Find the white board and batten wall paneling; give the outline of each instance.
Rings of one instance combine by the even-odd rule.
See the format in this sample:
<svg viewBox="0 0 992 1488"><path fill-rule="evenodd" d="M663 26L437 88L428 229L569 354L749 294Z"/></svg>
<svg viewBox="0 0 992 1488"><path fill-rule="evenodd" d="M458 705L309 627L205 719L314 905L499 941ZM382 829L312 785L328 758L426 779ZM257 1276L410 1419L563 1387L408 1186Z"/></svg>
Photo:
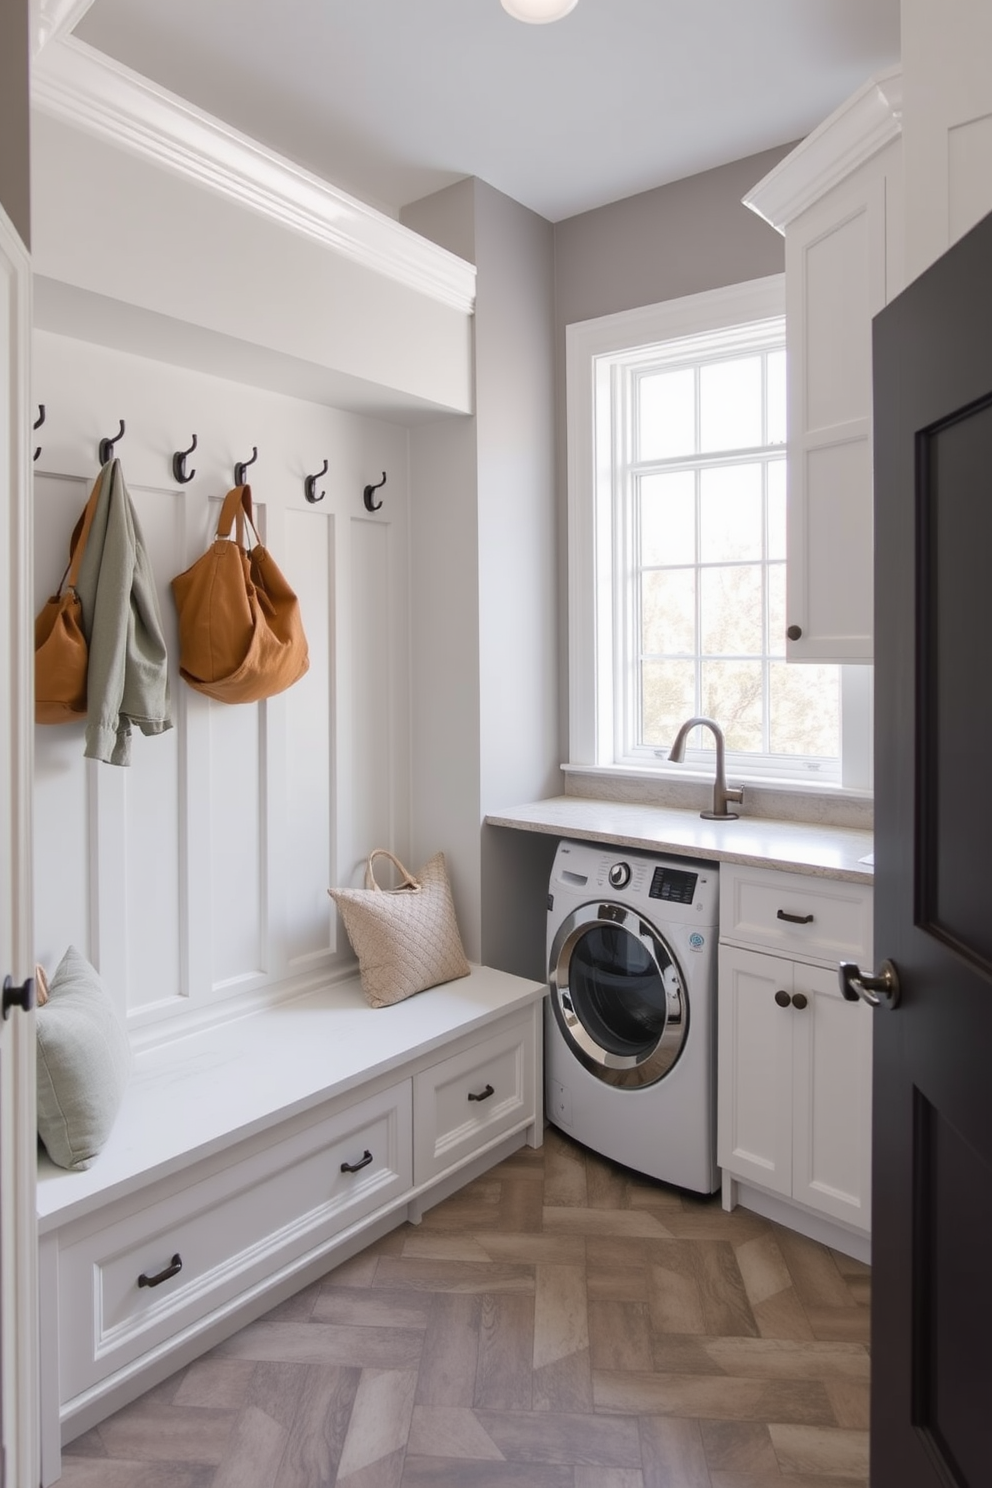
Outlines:
<svg viewBox="0 0 992 1488"><path fill-rule="evenodd" d="M35 333L34 398L48 409L35 470L35 610L54 589L65 565L69 536L98 470L98 440L127 424L117 450L151 557L169 650L175 728L161 736L133 738L131 767L125 769L83 760L83 725L36 728L35 836L36 956L51 971L70 942L96 964L139 1040L214 1015L233 997L251 1005L331 978L354 962L325 890L331 884L360 882L363 859L374 845L406 852L409 832L407 434L404 428L45 332ZM213 702L179 679L177 625L170 581L208 547L236 459L247 459L255 445L259 460L248 470L262 538L299 596L310 650L310 670L292 689L261 704L233 706ZM200 443L186 465L197 474L184 486L172 474L172 452L187 447L195 431ZM367 513L361 491L388 472L379 513ZM324 500L308 505L303 483L327 458L330 469L316 484Z"/></svg>

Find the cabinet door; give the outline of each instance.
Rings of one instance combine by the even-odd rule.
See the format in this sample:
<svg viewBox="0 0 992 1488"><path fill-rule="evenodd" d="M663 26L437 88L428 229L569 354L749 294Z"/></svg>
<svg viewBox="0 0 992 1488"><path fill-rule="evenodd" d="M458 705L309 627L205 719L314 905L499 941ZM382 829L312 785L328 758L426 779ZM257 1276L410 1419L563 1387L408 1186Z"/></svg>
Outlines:
<svg viewBox="0 0 992 1488"><path fill-rule="evenodd" d="M891 296L891 197L901 172L901 141L895 140L788 225L786 236L788 391L788 435L787 654L790 661L846 663L872 660L872 576L873 554L871 412L871 318Z"/></svg>
<svg viewBox="0 0 992 1488"><path fill-rule="evenodd" d="M414 1180L419 1186L483 1150L499 1138L533 1120L537 1107L533 1032L536 1014L532 1008L524 1017L516 1019L478 1043L414 1076Z"/></svg>
<svg viewBox="0 0 992 1488"><path fill-rule="evenodd" d="M793 1093L793 1198L825 1214L868 1231L870 1226L872 1012L864 1003L849 1004L840 995L835 971L798 964L794 966L793 999L794 1078ZM806 1006L796 1009L795 996L806 997Z"/></svg>
<svg viewBox="0 0 992 1488"><path fill-rule="evenodd" d="M992 11L987 0L956 0L952 8L934 4L932 0L901 0L901 44L905 89L904 132L907 180L907 248L910 277L916 277L992 209L992 34Z"/></svg>
<svg viewBox="0 0 992 1488"><path fill-rule="evenodd" d="M770 956L721 945L719 956L718 1078L718 1164L738 1178L754 1182L766 1189L789 1197L792 1191L792 1045L794 1016L791 1006L793 968L790 962ZM785 1007L779 1005L785 994L791 999Z"/></svg>

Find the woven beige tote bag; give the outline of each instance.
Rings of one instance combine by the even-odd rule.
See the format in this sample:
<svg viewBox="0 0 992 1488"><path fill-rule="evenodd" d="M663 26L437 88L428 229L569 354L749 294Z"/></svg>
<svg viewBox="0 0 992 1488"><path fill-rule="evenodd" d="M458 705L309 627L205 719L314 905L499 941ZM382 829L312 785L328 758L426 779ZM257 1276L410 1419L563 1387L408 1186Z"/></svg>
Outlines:
<svg viewBox="0 0 992 1488"><path fill-rule="evenodd" d="M414 876L388 850L376 849L367 858L364 889L329 889L358 960L363 990L369 1004L376 1008L391 1005L438 984L468 975L471 971L460 938L443 853L438 851ZM374 863L379 856L391 860L403 881L395 890L383 890L375 880Z"/></svg>

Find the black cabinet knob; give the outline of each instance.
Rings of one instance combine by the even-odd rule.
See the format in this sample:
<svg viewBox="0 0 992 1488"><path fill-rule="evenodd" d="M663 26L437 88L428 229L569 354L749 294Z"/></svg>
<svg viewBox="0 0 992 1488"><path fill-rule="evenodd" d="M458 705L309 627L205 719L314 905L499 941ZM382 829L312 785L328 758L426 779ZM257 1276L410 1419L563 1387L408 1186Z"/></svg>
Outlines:
<svg viewBox="0 0 992 1488"><path fill-rule="evenodd" d="M795 993L792 999L793 1007L798 1010L804 1010L808 1005L808 999L804 993Z"/></svg>
<svg viewBox="0 0 992 1488"><path fill-rule="evenodd" d="M801 627L795 624L788 626L786 633L788 639L792 641L798 641L802 636L803 632Z"/></svg>
<svg viewBox="0 0 992 1488"><path fill-rule="evenodd" d="M782 1008L786 1008L790 1006L792 999L787 991L780 989L774 993L776 1004Z"/></svg>
<svg viewBox="0 0 992 1488"><path fill-rule="evenodd" d="M32 1009L35 1005L35 983L33 978L28 978L22 985L14 987L12 977L8 975L4 979L2 995L2 1014L3 1020L7 1019L12 1008L19 1007L26 1011Z"/></svg>

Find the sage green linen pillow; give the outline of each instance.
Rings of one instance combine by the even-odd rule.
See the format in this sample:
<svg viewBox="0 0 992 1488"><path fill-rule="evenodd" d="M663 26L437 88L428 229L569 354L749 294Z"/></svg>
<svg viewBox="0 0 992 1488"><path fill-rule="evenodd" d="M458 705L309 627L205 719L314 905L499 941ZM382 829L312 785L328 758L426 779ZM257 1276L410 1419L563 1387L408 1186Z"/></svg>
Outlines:
<svg viewBox="0 0 992 1488"><path fill-rule="evenodd" d="M36 1011L38 1133L52 1161L65 1169L86 1169L102 1149L116 1119L132 1068L130 1043L110 997L94 968L76 948L70 945L49 984L47 1002Z"/></svg>

